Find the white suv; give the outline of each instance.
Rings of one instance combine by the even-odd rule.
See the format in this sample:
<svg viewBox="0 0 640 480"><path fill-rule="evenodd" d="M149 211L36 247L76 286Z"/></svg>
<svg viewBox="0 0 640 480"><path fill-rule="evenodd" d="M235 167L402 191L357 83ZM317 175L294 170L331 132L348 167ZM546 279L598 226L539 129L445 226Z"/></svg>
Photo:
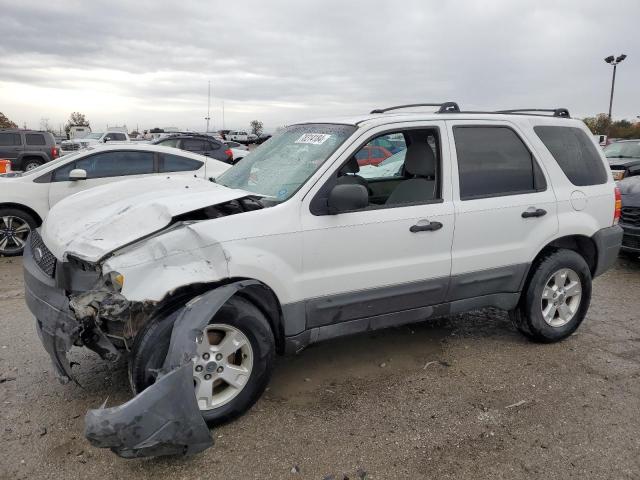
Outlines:
<svg viewBox="0 0 640 480"><path fill-rule="evenodd" d="M420 321L433 317L490 306L508 310L517 329L535 341L554 342L571 335L585 318L591 298L592 278L606 271L616 259L623 233L617 222L621 207L607 162L583 122L571 119L564 108L545 112L461 112L455 103L446 103L435 113L397 113L397 107L350 118L337 118L289 126L216 179L216 183L182 178L146 180L139 190L130 182L128 192L108 186L76 195L55 206L25 252L26 299L60 377L72 379L66 352L72 345L83 345L112 360L128 352L132 387L139 395L118 410L101 410L98 417L87 416L87 435L96 446L110 446L120 454L146 454L124 437L114 448L112 427L145 412L161 409L154 421L183 413L157 407L158 402L187 402L211 425L239 415L251 406L267 386L276 353L297 352L309 344L334 337ZM370 145L381 146L401 160L397 168L369 166L359 175L358 152ZM164 442L198 450L188 440L172 438ZM167 386L180 375L187 390Z"/></svg>

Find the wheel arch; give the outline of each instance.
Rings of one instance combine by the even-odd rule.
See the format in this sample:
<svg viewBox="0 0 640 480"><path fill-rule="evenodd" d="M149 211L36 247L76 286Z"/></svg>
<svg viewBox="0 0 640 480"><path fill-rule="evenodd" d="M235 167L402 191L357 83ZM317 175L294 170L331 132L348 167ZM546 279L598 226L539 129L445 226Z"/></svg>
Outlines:
<svg viewBox="0 0 640 480"><path fill-rule="evenodd" d="M593 239L584 235L569 235L554 239L545 245L538 253L531 263L527 273L524 278L521 290L525 290L539 262L548 254L561 249L571 250L582 256L586 262L592 275L596 273L598 258L598 251L597 246Z"/></svg>
<svg viewBox="0 0 640 480"><path fill-rule="evenodd" d="M39 227L42 223L42 219L40 215L36 211L29 207L25 205L17 203L5 202L0 202L0 208L10 208L14 209L21 210L33 217Z"/></svg>
<svg viewBox="0 0 640 480"><path fill-rule="evenodd" d="M32 159L36 159L41 161L46 164L49 160L49 159L46 154L39 152L28 152L24 153L17 159L19 164L21 165L27 160Z"/></svg>
<svg viewBox="0 0 640 480"><path fill-rule="evenodd" d="M153 318L166 315L176 310L192 299L209 291L231 283L243 280L256 280L259 284L248 286L236 293L252 303L265 315L273 332L276 343L276 351L279 355L284 353L284 330L281 304L275 293L268 285L255 279L234 277L217 282L210 282L186 285L178 288L166 295L156 306L149 321Z"/></svg>

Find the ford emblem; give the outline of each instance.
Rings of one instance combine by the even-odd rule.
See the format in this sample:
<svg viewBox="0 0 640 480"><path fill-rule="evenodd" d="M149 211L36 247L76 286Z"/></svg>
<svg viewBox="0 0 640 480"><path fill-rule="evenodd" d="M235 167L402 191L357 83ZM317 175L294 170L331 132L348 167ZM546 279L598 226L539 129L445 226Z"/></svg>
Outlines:
<svg viewBox="0 0 640 480"><path fill-rule="evenodd" d="M43 253L42 249L37 247L34 251L34 257L37 262L40 262L43 258Z"/></svg>

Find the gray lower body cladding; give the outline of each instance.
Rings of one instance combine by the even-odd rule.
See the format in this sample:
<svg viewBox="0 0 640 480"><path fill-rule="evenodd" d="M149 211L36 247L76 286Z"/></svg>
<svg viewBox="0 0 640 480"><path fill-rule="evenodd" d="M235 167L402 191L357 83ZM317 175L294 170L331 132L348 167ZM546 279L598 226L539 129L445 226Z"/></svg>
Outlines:
<svg viewBox="0 0 640 480"><path fill-rule="evenodd" d="M288 353L294 353L313 343L341 336L423 321L431 317L444 316L483 307L495 307L507 310L514 308L517 304L530 264L518 264L459 275L359 291L318 298L283 306L284 323L286 328L300 323L300 318L306 319L306 330L287 337L285 349Z"/></svg>
<svg viewBox="0 0 640 480"><path fill-rule="evenodd" d="M601 229L592 237L597 249L597 265L593 276L595 277L600 275L609 269L615 262L622 245L624 230L619 224L611 227Z"/></svg>

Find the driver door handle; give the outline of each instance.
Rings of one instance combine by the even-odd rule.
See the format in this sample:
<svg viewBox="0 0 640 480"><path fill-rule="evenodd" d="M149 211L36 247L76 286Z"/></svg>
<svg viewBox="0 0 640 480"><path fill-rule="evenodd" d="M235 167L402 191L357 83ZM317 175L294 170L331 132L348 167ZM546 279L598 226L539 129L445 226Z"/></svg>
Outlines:
<svg viewBox="0 0 640 480"><path fill-rule="evenodd" d="M546 215L547 211L543 209L538 208L538 209L531 208L523 212L521 216L524 218L542 217L542 216Z"/></svg>
<svg viewBox="0 0 640 480"><path fill-rule="evenodd" d="M416 224L410 227L410 232L415 233L425 231L435 231L441 229L443 226L443 224L439 222L428 222L430 223L420 224Z"/></svg>

